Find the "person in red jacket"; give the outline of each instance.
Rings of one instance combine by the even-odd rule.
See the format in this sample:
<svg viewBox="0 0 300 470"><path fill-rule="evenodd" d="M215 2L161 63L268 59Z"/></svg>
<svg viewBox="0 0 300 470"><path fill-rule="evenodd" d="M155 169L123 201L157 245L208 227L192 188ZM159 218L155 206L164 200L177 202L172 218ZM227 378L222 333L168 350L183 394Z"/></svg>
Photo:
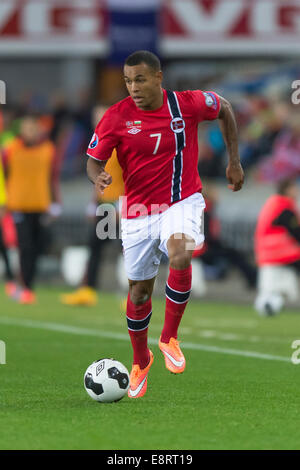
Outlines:
<svg viewBox="0 0 300 470"><path fill-rule="evenodd" d="M300 219L297 208L298 188L296 179L288 179L279 183L277 193L271 196L263 206L259 215L255 233L255 251L256 261L259 268L259 282L258 286L259 290L254 307L262 314L275 314L284 306L285 296L291 300L296 300L299 289L297 285L296 273L300 273Z"/></svg>

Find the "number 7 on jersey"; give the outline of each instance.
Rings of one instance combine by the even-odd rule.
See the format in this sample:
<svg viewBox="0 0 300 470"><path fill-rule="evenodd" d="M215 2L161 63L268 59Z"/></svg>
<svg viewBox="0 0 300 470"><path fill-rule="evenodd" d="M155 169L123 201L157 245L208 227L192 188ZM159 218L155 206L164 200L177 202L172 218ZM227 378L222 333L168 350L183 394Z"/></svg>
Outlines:
<svg viewBox="0 0 300 470"><path fill-rule="evenodd" d="M157 133L155 134L151 134L150 137L153 138L151 137L156 137L157 139L154 151L153 150L153 155L155 155L156 154L160 144L161 138L161 133Z"/></svg>

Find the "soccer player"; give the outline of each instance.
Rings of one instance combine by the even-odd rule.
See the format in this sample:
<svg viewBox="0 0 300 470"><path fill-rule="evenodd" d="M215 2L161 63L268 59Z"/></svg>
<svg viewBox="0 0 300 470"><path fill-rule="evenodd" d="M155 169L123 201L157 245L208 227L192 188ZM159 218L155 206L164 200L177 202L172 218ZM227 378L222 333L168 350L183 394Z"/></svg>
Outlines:
<svg viewBox="0 0 300 470"><path fill-rule="evenodd" d="M53 143L45 137L42 133L39 117L34 115L27 115L21 120L20 129L20 134L5 151L5 159L7 174L7 207L12 213L16 227L20 261L20 268L22 280L22 287L17 299L22 304L33 304L37 300L33 288L35 278L37 262L43 242L44 230L44 218L46 214L56 217L61 213L59 183L59 174L60 164Z"/></svg>
<svg viewBox="0 0 300 470"><path fill-rule="evenodd" d="M226 172L230 190L237 191L242 188L244 177L239 158L237 128L232 108L228 101L213 92L191 91L175 92L162 89L162 73L159 58L147 51L136 51L125 60L124 77L129 94L127 98L110 107L96 128L88 149L87 175L101 193L111 182L111 177L105 170L106 161L115 147L122 168L125 185L125 196L122 206L122 238L126 270L129 281L129 290L127 302L127 323L133 349L133 363L128 394L130 398L143 397L147 388L147 376L153 361L153 354L147 346L147 332L152 312L151 297L162 254L168 255L170 264L166 290L165 320L158 346L164 355L166 368L173 373L182 373L185 368L185 359L177 339L178 328L190 295L191 283L191 261L194 247L204 241L201 219L205 205L201 190L202 185L197 170L198 155L197 132L200 121L218 119L229 154L229 161Z"/></svg>

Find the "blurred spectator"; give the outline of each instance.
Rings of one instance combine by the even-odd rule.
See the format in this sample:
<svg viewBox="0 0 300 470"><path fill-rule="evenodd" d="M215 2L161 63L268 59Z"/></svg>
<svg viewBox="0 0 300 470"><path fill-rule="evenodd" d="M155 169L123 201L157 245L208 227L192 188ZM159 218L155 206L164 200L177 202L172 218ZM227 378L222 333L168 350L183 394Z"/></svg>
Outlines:
<svg viewBox="0 0 300 470"><path fill-rule="evenodd" d="M19 136L14 139L4 151L4 157L7 179L7 207L12 212L17 232L20 260L20 267L22 282L22 287L18 295L19 302L25 304L34 303L36 299L33 290L33 286L35 278L37 259L42 250L45 239L44 231L45 227L45 215L50 214L53 218L61 213L59 186L59 177L60 163L57 159L54 146L47 137L44 122L34 115L27 115L21 120Z"/></svg>
<svg viewBox="0 0 300 470"><path fill-rule="evenodd" d="M247 124L241 127L241 140L240 145L241 161L244 169L247 171L247 169L257 164L259 160L269 155L272 151L274 141L286 122L288 107L285 103L279 102L272 106L265 98L261 104L261 108L257 107L252 107L252 111L248 110L250 118Z"/></svg>
<svg viewBox="0 0 300 470"><path fill-rule="evenodd" d="M82 156L85 152L91 135L93 131L93 127L91 123L91 98L86 90L82 90L80 95L77 99L77 106L73 108L67 104L64 94L58 91L51 97L50 96L53 120L53 126L51 134L51 138L56 146L59 157L62 162L61 175L64 180L85 173L85 169L84 160Z"/></svg>
<svg viewBox="0 0 300 470"><path fill-rule="evenodd" d="M279 134L274 143L272 155L261 164L258 169L258 176L260 180L276 182L295 176L300 175L300 118L299 113L293 113L289 118L286 126Z"/></svg>
<svg viewBox="0 0 300 470"><path fill-rule="evenodd" d="M214 178L222 177L225 173L225 163L223 156L225 149L225 143L224 145L222 134L218 125L219 124L211 123L205 130L205 125L199 129L199 153L198 170L201 177Z"/></svg>
<svg viewBox="0 0 300 470"><path fill-rule="evenodd" d="M269 315L279 312L283 306L286 298L292 301L296 301L298 297L299 287L296 276L296 272L300 273L300 220L296 204L298 196L298 188L296 180L292 179L283 180L278 186L277 194L272 195L266 202L261 210L256 227L255 238L255 250L256 260L259 270L258 294L255 303L255 307L260 314Z"/></svg>

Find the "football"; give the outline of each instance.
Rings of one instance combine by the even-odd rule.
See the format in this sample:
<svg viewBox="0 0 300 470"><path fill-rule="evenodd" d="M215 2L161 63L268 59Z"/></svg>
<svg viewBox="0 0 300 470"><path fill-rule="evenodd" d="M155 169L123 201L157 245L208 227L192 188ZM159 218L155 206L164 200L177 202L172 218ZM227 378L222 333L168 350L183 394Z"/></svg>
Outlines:
<svg viewBox="0 0 300 470"><path fill-rule="evenodd" d="M121 400L126 393L129 387L129 374L127 368L120 362L113 359L100 359L92 363L87 369L84 375L84 386L89 396L94 400L103 403L115 402Z"/></svg>
<svg viewBox="0 0 300 470"><path fill-rule="evenodd" d="M260 295L256 298L254 306L258 313L262 316L273 316L279 313L282 309L284 305L284 299L282 295L281 294L273 293L269 293L271 294L264 295Z"/></svg>

